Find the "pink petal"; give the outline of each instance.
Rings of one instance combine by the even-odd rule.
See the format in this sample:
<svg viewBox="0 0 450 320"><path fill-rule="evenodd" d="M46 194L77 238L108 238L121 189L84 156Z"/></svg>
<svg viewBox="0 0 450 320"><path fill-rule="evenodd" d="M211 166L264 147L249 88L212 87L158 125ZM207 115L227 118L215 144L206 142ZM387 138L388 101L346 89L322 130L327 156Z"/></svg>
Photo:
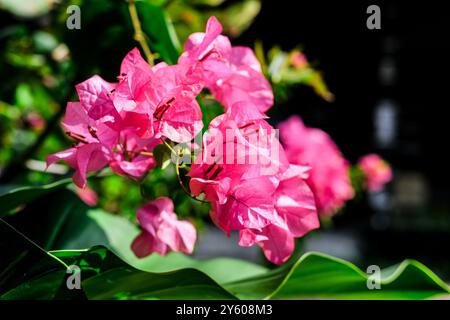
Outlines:
<svg viewBox="0 0 450 320"><path fill-rule="evenodd" d="M134 239L132 243L131 248L135 255L139 258L143 258L149 255L154 252L158 253L161 255L166 255L169 250L166 244L163 243L154 238L152 235L144 231L138 236Z"/></svg>
<svg viewBox="0 0 450 320"><path fill-rule="evenodd" d="M236 46L232 48L230 59L231 64L237 67L246 66L260 73L262 73L261 66L258 60L255 55L251 49L247 47Z"/></svg>
<svg viewBox="0 0 450 320"><path fill-rule="evenodd" d="M95 191L92 189L88 187L87 187L84 189L83 189L76 187L76 193L83 202L90 206L95 206L97 205L98 197Z"/></svg>
<svg viewBox="0 0 450 320"><path fill-rule="evenodd" d="M101 144L97 143L90 143L92 144L83 145L77 148L76 160L77 162L77 168L76 172L74 176L75 183L81 188L85 188L86 184L86 172L97 171L101 169L108 163L108 159L104 149Z"/></svg>
<svg viewBox="0 0 450 320"><path fill-rule="evenodd" d="M119 112L126 111L132 111L144 113L150 111L150 107L147 98L146 92L148 88L154 80L154 74L151 68L146 61L142 58L138 49L136 48L130 51L122 61L121 69L121 73L119 77L121 80L114 93L114 104Z"/></svg>
<svg viewBox="0 0 450 320"><path fill-rule="evenodd" d="M257 229L263 228L271 222L273 218L274 210L273 195L275 187L268 177L261 177L242 182L224 205L218 206L216 214L221 225L227 226L227 228L234 230L241 230L246 228Z"/></svg>
<svg viewBox="0 0 450 320"><path fill-rule="evenodd" d="M153 157L145 156L140 156L130 161L114 161L110 163L110 166L113 171L121 175L127 175L133 178L138 179L142 178L149 171L156 166L156 162Z"/></svg>
<svg viewBox="0 0 450 320"><path fill-rule="evenodd" d="M222 27L219 21L213 16L209 18L207 23L205 35L202 42L195 51L194 56L201 60L211 49L214 40L220 35L222 31Z"/></svg>
<svg viewBox="0 0 450 320"><path fill-rule="evenodd" d="M159 134L166 137L175 142L189 142L200 132L203 126L201 110L198 104L194 99L190 101L183 101L175 103L175 104L167 109L162 118L158 123L158 130Z"/></svg>
<svg viewBox="0 0 450 320"><path fill-rule="evenodd" d="M89 110L92 106L97 105L103 105L108 103L109 97L104 93L108 93L115 89L116 84L111 83L107 82L100 77L96 75L83 82L75 86L81 103L86 110Z"/></svg>
<svg viewBox="0 0 450 320"><path fill-rule="evenodd" d="M279 185L276 192L276 202L275 207L282 220L281 226L285 226L285 229L289 230L292 236L297 237L301 237L310 231L319 227L320 225L316 209L314 196L311 190L305 181L299 176L295 176L288 179L282 180Z"/></svg>
<svg viewBox="0 0 450 320"><path fill-rule="evenodd" d="M270 239L266 236L262 234L253 232L249 229L245 229L240 231L239 244L240 246L247 247L253 246L253 245L258 243L259 242L268 240Z"/></svg>
<svg viewBox="0 0 450 320"><path fill-rule="evenodd" d="M77 134L82 135L88 140L92 141L92 136L89 132L88 127L91 123L86 111L83 107L80 102L67 102L66 112L64 118L62 121L62 125L66 131L69 131Z"/></svg>
<svg viewBox="0 0 450 320"><path fill-rule="evenodd" d="M48 155L46 161L47 167L51 166L54 163L62 160L67 162L68 165L72 168L76 168L77 164L76 159L77 148L71 148L54 154Z"/></svg>
<svg viewBox="0 0 450 320"><path fill-rule="evenodd" d="M354 194L349 175L349 163L342 155L340 151L328 134L318 129L306 127L298 116L293 116L279 126L280 132L280 136L285 147L287 156L291 163L301 165L307 165L311 167L307 181L314 194L319 214L329 216L335 213L349 200L353 198Z"/></svg>
<svg viewBox="0 0 450 320"><path fill-rule="evenodd" d="M144 139L153 137L154 134L153 129L153 119L147 114L138 113L134 112L126 112L125 116L122 123L122 129L127 128L133 128L133 132L140 137Z"/></svg>
<svg viewBox="0 0 450 320"><path fill-rule="evenodd" d="M262 248L267 259L273 263L278 265L282 264L287 261L292 254L295 246L294 238L290 234L289 232L285 230L274 225L271 225L264 229L264 234L270 239L263 241L259 242L259 246Z"/></svg>
<svg viewBox="0 0 450 320"><path fill-rule="evenodd" d="M150 65L143 59L138 48L134 48L130 51L129 51L122 61L120 71L121 75L123 74L128 75L137 71L142 72L150 76L152 73Z"/></svg>
<svg viewBox="0 0 450 320"><path fill-rule="evenodd" d="M164 221L160 226L158 230L158 237L165 243L174 251L180 251L188 254L192 253L196 239L196 231L194 227L190 222L184 221L179 221L176 220L172 221Z"/></svg>
<svg viewBox="0 0 450 320"><path fill-rule="evenodd" d="M279 265L287 261L292 254L295 246L294 238L292 236L287 230L271 224L260 231L247 229L241 231L240 236L239 245L247 247L257 244L263 249L264 254L268 260L275 264Z"/></svg>
<svg viewBox="0 0 450 320"><path fill-rule="evenodd" d="M247 101L255 105L261 112L265 112L270 109L274 102L274 99L272 89L269 83L262 74L259 73L250 68L246 68L242 73L235 73L227 79L222 82L219 82L214 86L211 89L215 97L227 108L237 102Z"/></svg>

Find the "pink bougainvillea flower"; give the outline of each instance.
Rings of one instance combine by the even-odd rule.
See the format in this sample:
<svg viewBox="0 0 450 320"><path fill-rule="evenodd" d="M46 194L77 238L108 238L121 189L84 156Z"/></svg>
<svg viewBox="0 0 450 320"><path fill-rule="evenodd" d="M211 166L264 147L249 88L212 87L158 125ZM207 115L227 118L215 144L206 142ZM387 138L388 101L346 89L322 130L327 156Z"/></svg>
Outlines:
<svg viewBox="0 0 450 320"><path fill-rule="evenodd" d="M156 137L162 136L166 137L175 142L189 142L203 129L202 114L196 98L202 88L201 84L197 82L195 78L191 79L187 74L189 71L185 67L177 65L173 66L169 66L164 63L160 63L154 67L154 78L153 85L149 88L148 93L153 112L153 120L155 124Z"/></svg>
<svg viewBox="0 0 450 320"><path fill-rule="evenodd" d="M369 191L376 192L381 190L384 186L386 184L392 180L393 174L391 169L388 163L377 154L369 154L359 158L358 165L365 175L366 177L366 185Z"/></svg>
<svg viewBox="0 0 450 320"><path fill-rule="evenodd" d="M80 101L68 104L63 126L69 136L77 141L71 149L48 156L48 165L60 160L66 161L75 171L73 178L77 186L86 187L86 173L99 170L108 164L115 173L140 179L155 166L152 150L165 138L180 143L189 143L202 129L202 114L195 97L206 87L225 106L225 113L212 120L199 146L199 152L190 168L190 190L196 196L203 193L212 206L211 219L228 234L232 231L240 232L240 246L259 245L270 262L281 264L291 256L294 248L294 238L302 236L319 226L316 208L317 199L310 190L315 188L307 181L318 180L310 177L315 171L305 166L312 165L312 159L292 165L277 138L277 131L266 120L265 112L273 105L273 94L269 83L264 77L260 64L251 49L244 47L233 47L227 37L221 35L222 27L215 17L208 19L205 33L196 33L190 36L177 65L158 64L151 67L143 60L137 48L130 51L122 62L117 83L109 83L96 75L76 86ZM144 257L154 252L164 255L170 251L192 252L196 237L196 231L190 222L178 220L171 199L163 197L148 203L138 211L137 217L143 231L132 243L132 249L138 257ZM321 180L335 173L328 170ZM326 197L337 197L332 194L325 190ZM327 158L332 158L334 154L330 152Z"/></svg>
<svg viewBox="0 0 450 320"><path fill-rule="evenodd" d="M270 261L279 264L287 260L293 251L295 237L300 237L311 230L318 227L318 219L313 195L305 180L307 176L307 168L290 165L277 139L269 139L267 143L263 143L258 139L250 139L257 133L264 137L271 136L267 133L275 130L264 120L265 116L253 104L241 102L233 105L226 113L211 121L210 128L204 137L202 153L192 165L189 175L191 192L196 196L203 192L212 205L210 214L213 221L228 234L233 230L241 233L240 246L250 246L256 244L263 248L266 256ZM232 132L232 140L226 133ZM269 164L272 170L266 170ZM234 155L228 158L230 152Z"/></svg>
<svg viewBox="0 0 450 320"><path fill-rule="evenodd" d="M195 194L205 193L210 201L217 200L221 202L226 198L226 192L241 183L244 175L248 178L273 175L287 168L289 164L276 135L276 131L264 120L265 116L253 105L246 103L237 103L224 114L213 119L208 130L203 137L203 144L201 152L192 165L189 175L192 179L190 183L191 189Z"/></svg>
<svg viewBox="0 0 450 320"><path fill-rule="evenodd" d="M72 178L76 185L81 188L86 188L86 174L89 172L97 171L106 166L112 157L112 153L109 145L103 144L97 137L98 128L105 129L105 141L109 142L116 139L116 135L103 126L94 122L89 120L86 112L79 103L68 103L67 108L67 112L62 124L65 129L67 134L78 141L78 145L70 149L47 156L47 166L61 160L66 161L69 166L76 170Z"/></svg>
<svg viewBox="0 0 450 320"><path fill-rule="evenodd" d="M240 246L246 246L259 245L263 250L268 260L276 264L284 263L292 254L294 247L294 238L303 236L310 231L319 227L319 223L312 192L298 169L296 173L291 175L265 176L247 179L243 176L243 180L232 189L228 190L226 199L222 204L218 201L212 202L211 217L217 225L229 234L232 229L240 232Z"/></svg>
<svg viewBox="0 0 450 320"><path fill-rule="evenodd" d="M250 48L237 46L238 47L232 47L228 38L221 35L222 27L215 17L211 17L208 21L205 33L194 33L188 39L185 45L185 51L180 57L179 62L182 66L184 64L193 65L195 71L203 81L206 87L210 89L216 98L227 108L231 107L235 102L247 101L255 105L260 111L265 112L273 105L273 93L270 85L262 73L260 64L253 52Z"/></svg>
<svg viewBox="0 0 450 320"><path fill-rule="evenodd" d="M116 150L113 159L110 163L112 170L120 175L127 175L138 180L145 175L150 170L156 166L156 162L152 154L152 151L161 141L155 138L143 139L136 135L133 130L125 130L120 133L120 140L122 143L116 146Z"/></svg>
<svg viewBox="0 0 450 320"><path fill-rule="evenodd" d="M96 102L91 109L89 115L95 119L103 119L117 130L121 130L124 126L134 127L141 138L160 137L166 137L175 142L189 142L202 128L202 116L199 105L195 99L203 87L195 78L191 79L187 76L188 68L176 65L171 67L163 62L151 68L141 56L136 48L127 54L122 63L120 73L118 77L119 83L109 91L102 91L98 95ZM96 89L96 93L101 90Z"/></svg>
<svg viewBox="0 0 450 320"><path fill-rule="evenodd" d="M349 176L349 163L342 155L340 151L329 135L319 129L311 128L305 126L300 118L296 116L293 116L279 126L281 139L286 151L287 156L291 164L303 165L311 167L307 181L315 196L316 203L318 210L321 215L328 216L332 215L338 211L347 201L353 198L354 193Z"/></svg>
<svg viewBox="0 0 450 320"><path fill-rule="evenodd" d="M86 174L89 172L98 171L110 163L113 170L120 174L127 174L134 178L138 179L155 165L154 159L151 153L155 145L155 139L150 138L146 139L139 138L135 132L139 132L139 127L138 123L134 127L126 121L121 122L121 125L126 125L121 131L117 131L117 127L112 127L101 119L97 120L89 117L89 111L91 106L82 104L82 102L67 103L66 114L62 122L62 125L68 135L77 141L76 146L67 150L48 156L47 161L48 166L55 162L62 160L66 161L75 171L73 178L75 184L81 188L86 187ZM88 98L83 92L81 100L85 101Z"/></svg>
<svg viewBox="0 0 450 320"><path fill-rule="evenodd" d="M143 230L134 240L131 247L137 257L142 258L147 256L155 252L164 255L171 251L179 251L190 254L193 250L196 239L196 231L194 227L190 222L184 221L179 221L175 213L172 200L166 197L162 197L148 203L138 210L137 217L139 223Z"/></svg>
<svg viewBox="0 0 450 320"><path fill-rule="evenodd" d="M295 247L294 237L291 236L289 232L282 228L281 228L274 224L271 224L260 230L255 230L245 229L240 232L240 236L239 245L246 247L250 247L256 244L261 247L267 259L273 263L279 265L287 261L292 254Z"/></svg>
<svg viewBox="0 0 450 320"><path fill-rule="evenodd" d="M98 76L94 76L76 86L80 102L68 103L65 117L62 124L67 134L78 142L75 147L63 152L50 156L47 161L48 165L60 160L65 160L75 170L74 181L79 187L86 187L86 172L97 171L109 164L116 173L139 179L155 166L152 150L161 139L168 138L176 142L188 142L202 129L202 115L195 97L203 87L186 76L186 67L169 66L163 63L151 68L142 58L136 48L127 54L122 63L118 83L108 83Z"/></svg>
<svg viewBox="0 0 450 320"><path fill-rule="evenodd" d="M319 222L315 206L314 195L304 179L307 177L307 168L293 165L291 165L288 170L273 178L278 185L274 193L274 206L275 212L271 223L259 229L244 229L240 231L240 239L239 244L243 246L250 246L257 244L262 248L267 259L276 264L282 264L291 256L295 245L294 238L303 236L310 231L319 227Z"/></svg>
<svg viewBox="0 0 450 320"><path fill-rule="evenodd" d="M75 191L79 198L85 203L90 206L95 206L97 205L98 197L96 192L92 189L88 187L84 188L84 189L77 187L75 187Z"/></svg>
<svg viewBox="0 0 450 320"><path fill-rule="evenodd" d="M259 62L250 48L242 47L233 47L229 59L229 63L230 72L229 76L218 79L210 85L210 89L217 99L226 107L232 106L235 102L247 101L257 106L260 111L264 112L272 107L274 100L272 89L269 83L262 73Z"/></svg>

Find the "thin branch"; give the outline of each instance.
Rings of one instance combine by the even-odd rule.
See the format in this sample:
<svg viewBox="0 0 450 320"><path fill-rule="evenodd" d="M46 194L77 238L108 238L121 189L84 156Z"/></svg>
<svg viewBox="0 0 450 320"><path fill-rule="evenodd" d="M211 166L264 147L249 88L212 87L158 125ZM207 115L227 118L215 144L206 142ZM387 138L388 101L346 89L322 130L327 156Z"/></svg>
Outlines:
<svg viewBox="0 0 450 320"><path fill-rule="evenodd" d="M200 199L199 199L193 195L191 193L184 185L182 181L181 176L179 171L180 165L179 167L178 161L175 166L177 178L179 182L180 186L185 193L191 198L199 202L203 203L207 203L208 202Z"/></svg>
<svg viewBox="0 0 450 320"><path fill-rule="evenodd" d="M154 56L151 51L146 41L144 32L142 30L141 25L137 11L135 3L135 0L129 0L129 2L128 7L134 31L134 39L139 43L143 50L146 57L148 63L152 66L154 65Z"/></svg>
<svg viewBox="0 0 450 320"><path fill-rule="evenodd" d="M208 202L200 199L199 199L193 195L191 193L186 187L183 183L180 172L179 154L177 154L175 150L171 147L169 143L163 139L160 140L165 144L165 145L176 157L175 169L177 178L180 186L185 193L191 198L199 202L203 203L207 203Z"/></svg>

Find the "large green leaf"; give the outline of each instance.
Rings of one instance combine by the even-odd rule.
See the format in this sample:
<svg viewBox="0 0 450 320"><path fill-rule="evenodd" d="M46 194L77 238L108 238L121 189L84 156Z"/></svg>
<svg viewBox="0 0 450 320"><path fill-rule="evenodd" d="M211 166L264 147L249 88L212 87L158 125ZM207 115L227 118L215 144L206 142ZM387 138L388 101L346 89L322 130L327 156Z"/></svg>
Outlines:
<svg viewBox="0 0 450 320"><path fill-rule="evenodd" d="M146 272L135 268L127 264L106 247L95 247L89 250L81 251L53 251L52 255L60 258L68 264L77 264L82 270L82 287L88 299L234 299L236 298L224 289L208 276L198 270L185 268L176 271L160 273Z"/></svg>
<svg viewBox="0 0 450 320"><path fill-rule="evenodd" d="M49 194L67 186L71 181L71 179L63 179L50 184L39 186L1 186L0 193L0 217L3 217L9 214L10 211L20 206L21 205L29 203L47 194Z"/></svg>
<svg viewBox="0 0 450 320"><path fill-rule="evenodd" d="M225 299L237 297L243 299L285 299L308 298L368 299L426 299L450 294L450 288L430 270L416 260L407 260L396 266L383 270L381 276L381 290L369 290L367 286L368 276L353 264L321 253L306 253L295 263L270 270L248 262L225 258L198 261L179 253L172 253L164 257L155 254L143 259L136 258L130 248L130 244L139 231L135 224L125 218L109 214L101 210L86 208L69 190L61 190L28 205L25 210L7 219L24 228L25 223L18 223L20 216L30 220L33 227L40 222L46 235L50 230L50 236L40 237L28 230L34 239L50 248L65 248L70 243L90 244L99 242L110 247L97 246L87 250L63 250L47 252L4 222L0 225L0 298L5 299L69 299L86 297L92 299ZM65 265L76 264L82 268L82 291L72 291L65 289ZM57 219L59 211L61 218Z"/></svg>
<svg viewBox="0 0 450 320"><path fill-rule="evenodd" d="M62 286L65 282L66 272L66 266L62 260L45 251L6 222L0 219L0 299L46 299L44 300L66 297L79 297L80 292L70 292Z"/></svg>
<svg viewBox="0 0 450 320"><path fill-rule="evenodd" d="M0 299L78 299L86 297L90 299L223 299L234 299L236 298L203 273L194 269L183 269L167 273L151 273L138 270L127 264L105 247L95 247L89 250L71 250L47 252L28 239L15 229L4 221L0 219L0 240L2 256L0 263ZM66 285L66 269L70 265L77 265L81 270L81 290L69 290ZM11 241L14 245L10 245L6 240Z"/></svg>
<svg viewBox="0 0 450 320"><path fill-rule="evenodd" d="M198 270L187 268L165 273L153 273L142 271L135 269L130 266L121 266L123 267L114 268L98 275L90 278L82 282L83 287L89 299L235 299L235 297L228 292L213 280Z"/></svg>
<svg viewBox="0 0 450 320"><path fill-rule="evenodd" d="M369 299L418 299L431 298L437 295L449 293L449 288L429 269L415 260L407 260L399 265L383 270L381 281L381 290L368 290L367 285L368 275L349 262L323 254L313 252L305 254L295 264L283 266L270 271L265 268L249 262L226 258L221 258L202 261L195 260L180 253L172 253L164 257L153 255L143 259L136 258L130 249L131 241L139 232L134 224L125 219L98 210L89 212L90 217L95 220L106 233L111 249L131 265L141 270L155 272L165 272L179 270L185 268L194 268L203 272L219 283L230 292L243 299L280 298L312 298Z"/></svg>
<svg viewBox="0 0 450 320"><path fill-rule="evenodd" d="M194 259L184 254L176 252L172 252L163 257L159 255L155 254L142 259L137 258L131 250L131 244L133 240L139 233L139 231L135 224L122 217L109 214L101 210L92 210L88 214L98 225L105 233L108 240L109 248L127 262L134 267L144 271L155 272L169 272L184 268L194 268L203 272L215 280L220 283L235 281L265 273L267 269L256 264L240 260L228 258L219 258L203 261ZM230 270L236 270L236 272L230 272Z"/></svg>
<svg viewBox="0 0 450 320"><path fill-rule="evenodd" d="M205 273L221 283L240 280L247 277L256 276L268 270L264 267L244 261L226 258L219 258L206 261L199 261L191 258L181 253L173 252L165 257L155 254L143 259L137 258L131 250L131 243L140 232L136 225L124 217L111 214L99 209L93 209L84 204L72 191L64 189L42 197L29 205L23 210L8 218L8 222L18 228L37 244L47 250L75 249L86 248L98 245L107 246L130 265L140 270L152 272L168 272L184 268L194 268ZM229 270L239 270L239 272L229 272ZM36 228L37 224L41 228Z"/></svg>
<svg viewBox="0 0 450 320"><path fill-rule="evenodd" d="M263 275L223 285L230 291L242 299L260 299L264 298L277 299L310 298L355 299L425 299L450 294L450 287L437 277L432 271L422 264L414 260L406 260L399 265L389 268L389 272L381 271L381 289L369 290L367 285L368 275L351 263L322 253L311 252L305 254L294 264L290 267L285 266L269 272Z"/></svg>
<svg viewBox="0 0 450 320"><path fill-rule="evenodd" d="M19 229L38 245L47 250L88 248L97 245L107 245L108 241L103 231L94 220L89 217L88 213L92 208L83 203L75 193L67 189L61 190L56 190L50 194L41 197L35 201L29 204L22 210L11 216L5 218L7 222Z"/></svg>

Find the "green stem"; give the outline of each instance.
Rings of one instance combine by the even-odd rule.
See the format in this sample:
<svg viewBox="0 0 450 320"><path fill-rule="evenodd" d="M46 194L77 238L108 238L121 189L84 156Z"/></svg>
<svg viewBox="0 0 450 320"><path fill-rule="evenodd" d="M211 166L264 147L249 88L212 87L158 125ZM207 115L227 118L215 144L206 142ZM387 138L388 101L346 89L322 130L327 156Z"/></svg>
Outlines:
<svg viewBox="0 0 450 320"><path fill-rule="evenodd" d="M151 51L145 39L145 35L143 31L142 30L141 25L137 11L135 3L135 0L129 0L129 2L128 7L134 31L134 39L139 43L143 50L146 57L148 63L152 66L154 65L154 56Z"/></svg>
<svg viewBox="0 0 450 320"><path fill-rule="evenodd" d="M191 193L184 185L181 178L180 170L180 165L178 161L179 157L179 153L178 155L175 150L171 147L169 143L168 143L163 139L161 139L161 140L165 145L176 157L175 169L178 181L180 186L185 193L191 198L199 202L203 203L207 203L208 202L200 199L199 199L191 194Z"/></svg>

